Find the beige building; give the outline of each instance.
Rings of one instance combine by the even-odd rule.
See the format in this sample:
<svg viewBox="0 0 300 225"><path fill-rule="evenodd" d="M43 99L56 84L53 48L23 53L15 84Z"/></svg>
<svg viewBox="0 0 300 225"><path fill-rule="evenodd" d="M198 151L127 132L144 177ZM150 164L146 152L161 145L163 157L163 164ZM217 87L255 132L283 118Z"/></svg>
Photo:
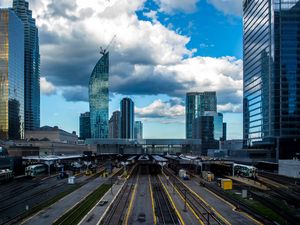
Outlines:
<svg viewBox="0 0 300 225"><path fill-rule="evenodd" d="M78 142L78 137L75 132L71 133L70 133L58 128L57 126L52 127L48 126L44 126L40 128L35 130L27 131L25 133L25 139L31 141L47 141L63 143L70 144L77 144Z"/></svg>

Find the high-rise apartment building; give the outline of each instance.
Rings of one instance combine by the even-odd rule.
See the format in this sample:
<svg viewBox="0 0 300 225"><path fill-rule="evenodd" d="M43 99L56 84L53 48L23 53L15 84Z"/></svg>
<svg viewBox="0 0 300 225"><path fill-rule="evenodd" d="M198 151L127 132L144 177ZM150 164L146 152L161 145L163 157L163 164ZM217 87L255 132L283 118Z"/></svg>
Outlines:
<svg viewBox="0 0 300 225"><path fill-rule="evenodd" d="M119 111L114 111L109 121L109 138L113 138L116 139L121 138L121 112Z"/></svg>
<svg viewBox="0 0 300 225"><path fill-rule="evenodd" d="M22 21L18 17L12 9L0 9L0 139L4 140L13 139L24 139L24 30Z"/></svg>
<svg viewBox="0 0 300 225"><path fill-rule="evenodd" d="M123 98L121 101L120 105L121 111L121 138L126 139L133 139L134 137L134 102L129 98Z"/></svg>
<svg viewBox="0 0 300 225"><path fill-rule="evenodd" d="M91 129L90 122L90 114L89 112L85 112L85 113L80 114L79 122L80 126L80 139L83 140L90 138L91 138L91 132L90 127Z"/></svg>
<svg viewBox="0 0 300 225"><path fill-rule="evenodd" d="M143 139L143 123L140 121L135 121L134 126L134 139L138 140Z"/></svg>
<svg viewBox="0 0 300 225"><path fill-rule="evenodd" d="M193 128L195 119L205 114L204 113L204 112L209 111L216 112L217 110L217 103L216 92L191 92L186 94L186 138L190 139L193 138Z"/></svg>
<svg viewBox="0 0 300 225"><path fill-rule="evenodd" d="M108 138L108 118L109 96L108 86L109 74L109 52L104 52L102 56L95 66L92 72L89 82L89 94L90 116L91 138L99 138L103 139Z"/></svg>
<svg viewBox="0 0 300 225"><path fill-rule="evenodd" d="M300 141L300 31L300 0L244 0L243 4L244 16L244 88L244 138L246 146L255 146L276 150L276 159L291 158L299 151Z"/></svg>
<svg viewBox="0 0 300 225"><path fill-rule="evenodd" d="M32 130L36 129L40 127L40 62L39 45L38 28L36 27L35 20L32 16L32 12L29 8L29 4L24 0L13 0L13 9L17 15L23 23L24 31L24 83L24 96L25 130Z"/></svg>

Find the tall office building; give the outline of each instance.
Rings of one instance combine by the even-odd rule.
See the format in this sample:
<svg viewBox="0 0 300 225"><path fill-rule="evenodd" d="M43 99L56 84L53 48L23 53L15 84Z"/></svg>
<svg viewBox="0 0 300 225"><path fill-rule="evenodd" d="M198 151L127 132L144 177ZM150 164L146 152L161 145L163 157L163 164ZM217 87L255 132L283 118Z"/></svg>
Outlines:
<svg viewBox="0 0 300 225"><path fill-rule="evenodd" d="M207 150L210 149L219 149L219 141L222 140L223 136L223 114L211 111L207 111L202 115L196 118L195 119L193 125L193 134L192 138L195 139L201 139L202 143L202 149L201 153L204 155L207 155Z"/></svg>
<svg viewBox="0 0 300 225"><path fill-rule="evenodd" d="M129 98L123 98L121 101L120 107L121 109L121 138L126 139L133 139L134 137L134 105L133 101Z"/></svg>
<svg viewBox="0 0 300 225"><path fill-rule="evenodd" d="M224 123L223 121L223 134L222 141L226 141L227 139L227 123Z"/></svg>
<svg viewBox="0 0 300 225"><path fill-rule="evenodd" d="M134 139L138 140L143 139L143 123L140 121L135 121L134 126Z"/></svg>
<svg viewBox="0 0 300 225"><path fill-rule="evenodd" d="M209 111L217 112L217 103L216 92L191 92L186 94L186 138L190 140L193 136L193 126L194 120L200 116L204 115L204 112Z"/></svg>
<svg viewBox="0 0 300 225"><path fill-rule="evenodd" d="M89 112L85 112L85 113L80 114L79 122L80 126L80 137L78 137L82 140L86 140L85 139L91 138L91 132L90 127L91 129L90 122L90 114Z"/></svg>
<svg viewBox="0 0 300 225"><path fill-rule="evenodd" d="M291 158L299 151L300 141L300 31L300 0L244 0L243 4L244 14L244 138L246 146L263 147L263 148L276 149L276 159Z"/></svg>
<svg viewBox="0 0 300 225"><path fill-rule="evenodd" d="M89 82L89 98L90 112L91 138L99 138L103 139L108 138L108 118L109 96L108 86L109 74L109 52L104 52L102 56L95 66L91 75Z"/></svg>
<svg viewBox="0 0 300 225"><path fill-rule="evenodd" d="M116 139L121 138L121 112L119 111L114 111L109 121L109 138L113 138Z"/></svg>
<svg viewBox="0 0 300 225"><path fill-rule="evenodd" d="M0 9L0 139L4 140L11 139L24 139L24 34L23 23L11 9Z"/></svg>
<svg viewBox="0 0 300 225"><path fill-rule="evenodd" d="M25 130L32 130L36 129L40 127L40 64L39 43L38 30L35 23L35 20L32 16L32 12L29 8L29 4L24 0L13 0L13 9L18 16L22 20L24 27L24 80L25 84L24 87L25 95L24 99L25 109Z"/></svg>

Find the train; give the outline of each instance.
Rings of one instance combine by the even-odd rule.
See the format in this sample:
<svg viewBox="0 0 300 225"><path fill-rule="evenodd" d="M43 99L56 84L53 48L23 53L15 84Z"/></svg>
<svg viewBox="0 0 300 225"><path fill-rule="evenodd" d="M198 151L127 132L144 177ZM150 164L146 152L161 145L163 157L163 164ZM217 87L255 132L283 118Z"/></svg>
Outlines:
<svg viewBox="0 0 300 225"><path fill-rule="evenodd" d="M44 164L38 164L34 165L31 165L26 167L25 170L25 174L26 176L35 177L37 176L46 174L47 170L47 166Z"/></svg>
<svg viewBox="0 0 300 225"><path fill-rule="evenodd" d="M12 180L14 178L14 174L12 170L8 169L3 169L1 170L0 171L0 183L2 183Z"/></svg>
<svg viewBox="0 0 300 225"><path fill-rule="evenodd" d="M234 162L234 174L240 176L251 178L254 178L254 180L257 176L257 168L253 166L251 166L240 164L235 164Z"/></svg>

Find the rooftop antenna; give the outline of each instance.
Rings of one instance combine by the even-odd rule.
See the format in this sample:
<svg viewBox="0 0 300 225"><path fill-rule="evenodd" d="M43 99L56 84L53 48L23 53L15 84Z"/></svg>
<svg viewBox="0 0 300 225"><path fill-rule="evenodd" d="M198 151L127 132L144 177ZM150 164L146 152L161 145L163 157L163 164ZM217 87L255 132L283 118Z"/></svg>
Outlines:
<svg viewBox="0 0 300 225"><path fill-rule="evenodd" d="M106 47L107 48L100 47L100 54L105 55L111 45L115 39L116 37L116 36L115 34L109 43Z"/></svg>

